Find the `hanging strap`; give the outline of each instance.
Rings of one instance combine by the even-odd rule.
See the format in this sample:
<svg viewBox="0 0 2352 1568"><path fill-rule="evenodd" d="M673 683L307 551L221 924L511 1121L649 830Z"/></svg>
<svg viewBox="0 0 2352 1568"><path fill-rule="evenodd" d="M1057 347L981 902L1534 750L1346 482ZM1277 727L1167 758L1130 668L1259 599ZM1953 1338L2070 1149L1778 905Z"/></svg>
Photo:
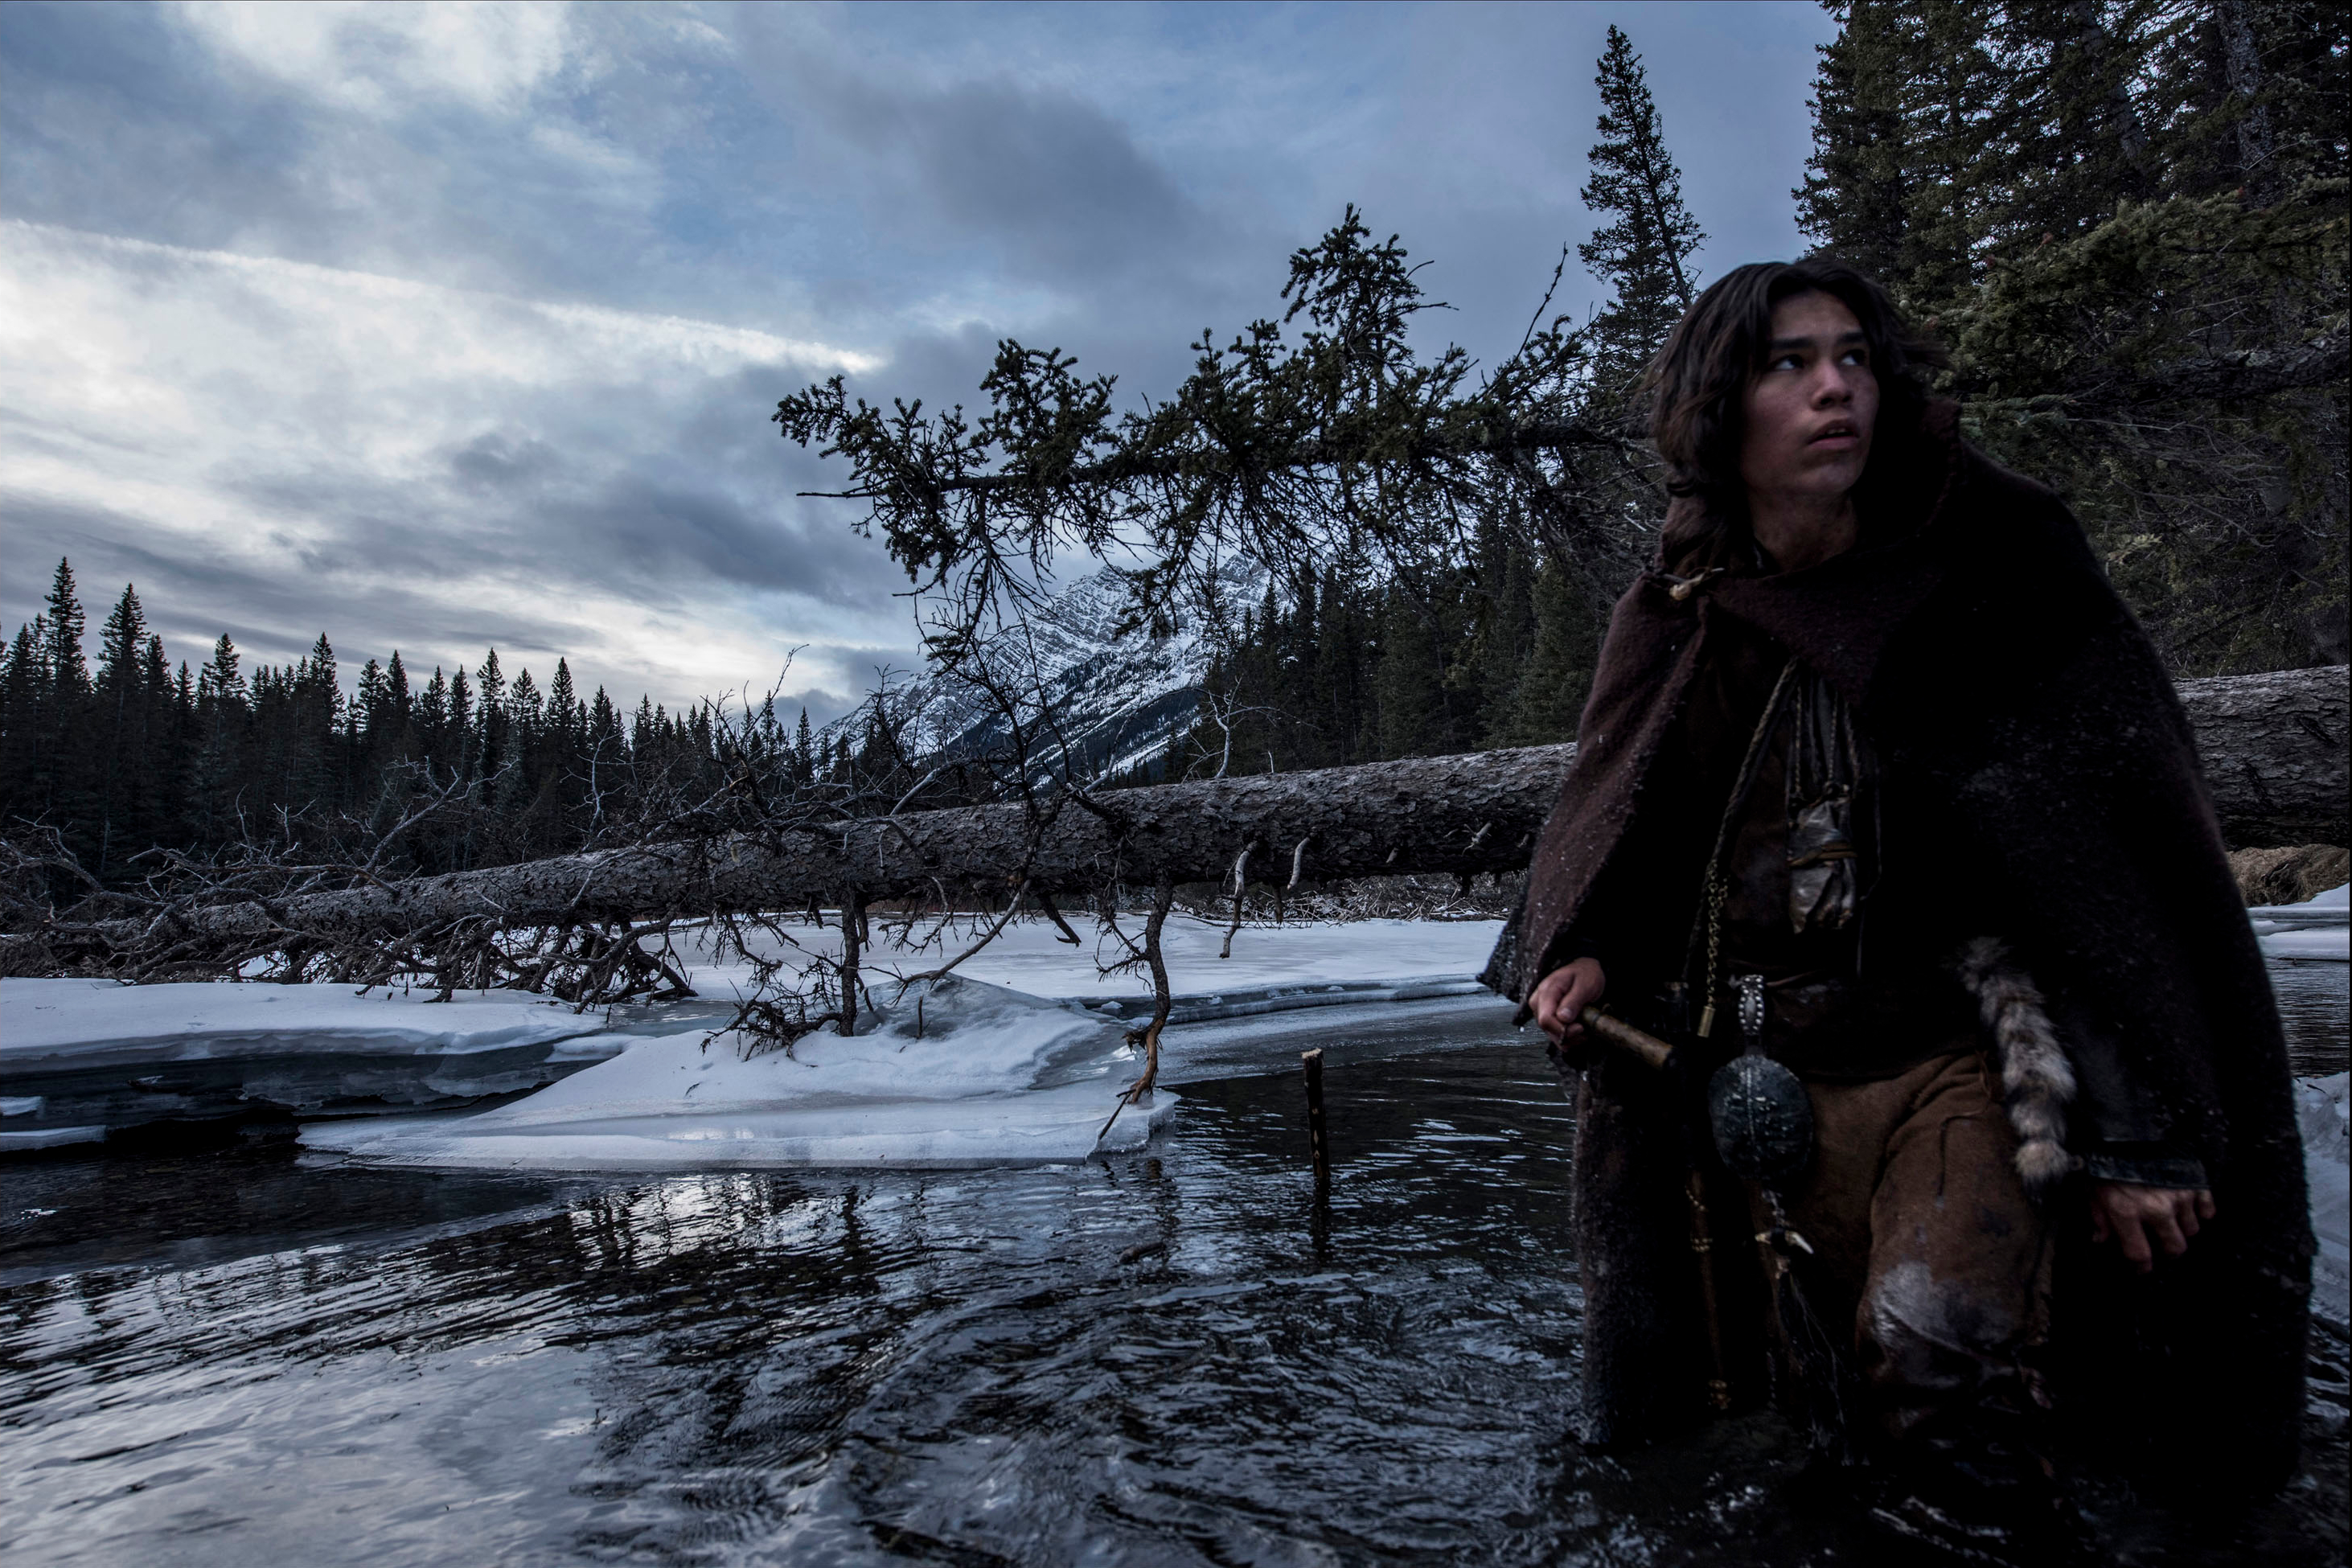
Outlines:
<svg viewBox="0 0 2352 1568"><path fill-rule="evenodd" d="M1739 816L1753 790L1772 731L1794 686L1799 663L1792 655L1785 661L1752 735L1726 806L1708 860L1683 970L1687 976L1703 943L1706 954L1702 1009L1696 1032L1702 1038L1711 1035L1719 978L1721 917L1728 889L1725 862Z"/></svg>

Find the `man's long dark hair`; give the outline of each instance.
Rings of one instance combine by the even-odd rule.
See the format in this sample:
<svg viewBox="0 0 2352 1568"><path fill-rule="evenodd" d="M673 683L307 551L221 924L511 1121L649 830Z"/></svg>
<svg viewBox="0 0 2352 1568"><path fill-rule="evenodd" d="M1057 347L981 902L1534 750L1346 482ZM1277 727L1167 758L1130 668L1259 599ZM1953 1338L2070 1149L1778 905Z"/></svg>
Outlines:
<svg viewBox="0 0 2352 1568"><path fill-rule="evenodd" d="M1941 349L1909 327L1885 290L1863 272L1832 258L1811 258L1793 262L1752 263L1736 268L1705 289L1676 326L1645 377L1653 407L1651 436L1667 468L1669 493L1699 503L1674 507L1662 542L1662 557L1670 567L1685 570L1727 563L1732 548L1746 538L1747 495L1739 469L1746 389L1763 366L1770 343L1772 310L1785 300L1811 291L1830 295L1853 311L1867 341L1871 367L1879 384L1880 404L1864 488L1917 424L1927 395L1917 372L1947 363Z"/></svg>

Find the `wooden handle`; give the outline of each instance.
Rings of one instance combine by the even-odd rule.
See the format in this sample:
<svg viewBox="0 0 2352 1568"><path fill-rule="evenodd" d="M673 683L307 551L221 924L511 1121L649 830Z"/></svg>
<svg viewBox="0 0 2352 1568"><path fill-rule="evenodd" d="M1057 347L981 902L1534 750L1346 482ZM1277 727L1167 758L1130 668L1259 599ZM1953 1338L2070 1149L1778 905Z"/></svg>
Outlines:
<svg viewBox="0 0 2352 1568"><path fill-rule="evenodd" d="M1588 1005L1579 1016L1579 1022L1603 1042L1633 1054L1654 1068L1664 1068L1674 1048L1666 1042Z"/></svg>

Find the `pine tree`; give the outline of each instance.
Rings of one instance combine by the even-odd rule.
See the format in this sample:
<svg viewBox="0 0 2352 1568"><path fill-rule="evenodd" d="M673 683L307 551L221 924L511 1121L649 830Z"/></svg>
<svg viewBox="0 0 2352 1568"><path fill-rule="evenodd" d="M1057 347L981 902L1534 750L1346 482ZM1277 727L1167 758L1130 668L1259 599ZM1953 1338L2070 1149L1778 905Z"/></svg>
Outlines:
<svg viewBox="0 0 2352 1568"><path fill-rule="evenodd" d="M200 702L206 704L230 704L242 708L247 697L247 684L240 673L241 657L227 634L224 633L217 640L213 656L200 676L198 689Z"/></svg>
<svg viewBox="0 0 2352 1568"><path fill-rule="evenodd" d="M91 681L81 645L86 622L68 561L60 558L42 619L47 634L42 654L46 686L39 704L31 793L38 813L57 817L76 852L87 855L98 842L87 832L93 722Z"/></svg>
<svg viewBox="0 0 2352 1568"><path fill-rule="evenodd" d="M1899 5L1853 0L1828 6L1845 22L1837 42L1826 48L1815 81L1815 151L1799 199L1801 226L1826 250L1870 269L1917 316L1935 316L1977 280L1983 262L1979 244L2019 166L2006 141L2021 124L2003 97L2013 78L1993 57L1995 12L1971 0L1906 0Z"/></svg>
<svg viewBox="0 0 2352 1568"><path fill-rule="evenodd" d="M1470 736L1462 733L1456 699L1448 679L1454 664L1455 629L1433 596L1416 605L1415 596L1401 584L1391 583L1381 604L1380 646L1370 680L1377 711L1379 754L1384 757L1440 755L1468 749Z"/></svg>
<svg viewBox="0 0 2352 1568"><path fill-rule="evenodd" d="M447 736L452 723L450 685L437 665L417 700L413 715L414 721L429 758L446 764L454 759Z"/></svg>
<svg viewBox="0 0 2352 1568"><path fill-rule="evenodd" d="M68 559L60 558L46 604L47 645L44 651L50 684L60 700L74 701L89 695L90 679L82 645L86 619L79 599Z"/></svg>
<svg viewBox="0 0 2352 1568"><path fill-rule="evenodd" d="M577 734L583 716L567 660L560 657L548 693L548 722L554 729L568 737Z"/></svg>
<svg viewBox="0 0 2352 1568"><path fill-rule="evenodd" d="M610 743L617 742L624 739L616 710L604 689L600 685L590 703L586 724L589 744L600 756L606 754L600 749Z"/></svg>
<svg viewBox="0 0 2352 1568"><path fill-rule="evenodd" d="M2180 111L2155 132L2169 190L2197 197L2240 190L2252 206L2268 206L2309 180L2336 180L2347 177L2347 124L2352 122L2345 60L2352 51L2352 12L2327 0L2206 0L2161 34L2150 75L2161 79Z"/></svg>
<svg viewBox="0 0 2352 1568"><path fill-rule="evenodd" d="M240 655L226 632L218 638L212 657L197 679L198 750L191 789L191 808L199 835L215 843L233 827L236 791L242 762L248 713L248 683L240 672Z"/></svg>
<svg viewBox="0 0 2352 1568"><path fill-rule="evenodd" d="M394 648L385 670L386 689L392 706L394 719L404 732L413 722L414 696L409 678L398 649Z"/></svg>
<svg viewBox="0 0 2352 1568"><path fill-rule="evenodd" d="M141 688L146 707L142 787L142 817L133 825L132 837L138 847L180 845L184 841L185 793L194 718L193 679L184 661L175 682L160 634L149 633L142 658Z"/></svg>
<svg viewBox="0 0 2352 1568"><path fill-rule="evenodd" d="M1896 7L1887 0L1823 0L1823 5L1842 24L1837 38L1821 47L1813 96L1813 149L1803 184L1791 193L1799 206L1799 227L1814 242L1817 251L1838 257L1880 280L1892 282L1900 265L1909 220L1901 108L1901 55L1893 33Z"/></svg>
<svg viewBox="0 0 2352 1568"><path fill-rule="evenodd" d="M1632 387L1696 294L1691 258L1706 237L1683 202L1678 168L1665 147L1660 120L1641 64L1626 35L1612 24L1595 79L1603 108L1597 125L1603 140L1590 150L1591 174L1580 194L1586 208L1612 218L1578 247L1579 257L1596 278L1611 285L1614 297L1594 321L1595 379L1604 396L1620 397Z"/></svg>
<svg viewBox="0 0 2352 1568"><path fill-rule="evenodd" d="M118 825L135 829L143 813L140 808L145 784L148 705L142 687L142 662L148 633L144 615L132 585L129 584L101 629L100 664L95 685L102 760L95 783L100 817L95 874L106 878Z"/></svg>
<svg viewBox="0 0 2352 1568"><path fill-rule="evenodd" d="M289 734L284 737L278 803L296 811L311 805L333 807L346 805L338 787L342 778L344 700L341 693L338 661L326 635L321 632L308 655L294 666L287 689Z"/></svg>
<svg viewBox="0 0 2352 1568"><path fill-rule="evenodd" d="M517 732L517 743L528 743L535 739L548 720L547 703L530 672L526 668L520 671L509 690L507 708L509 722Z"/></svg>
<svg viewBox="0 0 2352 1568"><path fill-rule="evenodd" d="M2164 18L2153 0L2129 0L2118 5L2086 5L2081 0L2008 0L1992 31L1998 64L2007 78L1992 121L1999 132L1984 171L2005 195L1988 210L1985 238L1995 247L2013 239L2072 237L2116 216L2123 204L2153 199L2159 182L2144 110L2132 91L2163 31Z"/></svg>
<svg viewBox="0 0 2352 1568"><path fill-rule="evenodd" d="M496 650L492 648L476 673L478 688L476 701L477 717L473 772L477 777L488 778L497 773L505 756L509 719L506 701L506 684Z"/></svg>
<svg viewBox="0 0 2352 1568"><path fill-rule="evenodd" d="M1556 566L1545 563L1531 588L1532 623L1525 664L1507 713L1497 727L1495 743L1519 745L1547 744L1576 739L1581 710L1598 661L1600 623L1588 601Z"/></svg>
<svg viewBox="0 0 2352 1568"><path fill-rule="evenodd" d="M2314 342L2341 331L2345 273L2341 189L2299 177L2342 178L2346 168L2345 10L2300 1L2013 0L1994 7L1951 0L1851 0L1817 75L1814 157L1800 201L1804 227L1822 247L1872 268L1953 354L1945 389L1963 398L1971 438L2065 493L2133 607L2181 673L2221 673L2341 659L2345 647L2345 395L2341 381L2297 383L2252 397L2175 395L2236 355L2311 360Z"/></svg>
<svg viewBox="0 0 2352 1568"><path fill-rule="evenodd" d="M382 666L371 656L363 667L356 686L352 712L357 721L362 737L372 742L382 741L390 721L391 704L389 680Z"/></svg>
<svg viewBox="0 0 2352 1568"><path fill-rule="evenodd" d="M34 622L22 624L0 667L0 817L11 818L36 811L36 773L38 765L44 700L48 683L45 663L46 619L37 616Z"/></svg>
<svg viewBox="0 0 2352 1568"><path fill-rule="evenodd" d="M1514 520L1491 517L1482 520L1477 550L1477 585L1480 595L1472 656L1482 718L1481 743L1491 745L1515 743L1507 739L1519 693L1528 675L1528 660L1536 630L1534 595L1537 560L1524 545L1525 529Z"/></svg>
<svg viewBox="0 0 2352 1568"><path fill-rule="evenodd" d="M535 765L540 760L546 718L545 700L528 668L521 669L510 687L505 707L507 729L499 755L499 764L505 772L502 799L510 804L531 801L536 795L541 774Z"/></svg>
<svg viewBox="0 0 2352 1568"><path fill-rule="evenodd" d="M446 761L453 772L461 775L470 774L476 757L475 712L471 703L471 691L467 675L461 666L448 681L446 698Z"/></svg>

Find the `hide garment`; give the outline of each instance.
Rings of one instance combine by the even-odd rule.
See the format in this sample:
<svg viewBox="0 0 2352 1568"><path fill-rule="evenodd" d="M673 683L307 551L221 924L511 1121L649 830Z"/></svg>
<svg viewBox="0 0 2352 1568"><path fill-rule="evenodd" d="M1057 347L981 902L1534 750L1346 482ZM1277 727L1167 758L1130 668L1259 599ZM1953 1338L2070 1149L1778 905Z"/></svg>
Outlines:
<svg viewBox="0 0 2352 1568"><path fill-rule="evenodd" d="M1710 655L1752 638L1797 657L1849 703L1883 769L1881 864L1860 901L1861 973L1950 973L1969 942L1995 939L2040 995L2077 1089L2064 1145L2098 1176L2179 1185L2202 1173L2219 1209L2186 1255L2143 1279L2088 1241L2080 1177L2047 1200L2053 1248L2051 1384L2062 1415L2109 1447L2204 1466L2217 1485L2260 1490L2292 1472L2299 1427L2311 1240L2283 1037L2258 948L2228 868L2184 714L2168 676L2061 502L1961 443L1950 405L1933 405L1917 431L1884 447L1864 496L1857 548L1803 572L1726 577L1680 599L1663 571L1638 578L1617 605L1559 803L1540 836L1523 911L1498 949L1489 979L1517 999L1584 941L1601 942L1612 1006L1632 1017L1683 969L1708 844L1738 763L1694 750L1682 721L1730 668ZM1584 1423L1595 1441L1631 1440L1691 1418L1705 1408L1703 1340L1681 1207L1696 1086L1612 1056L1592 1063L1577 1089L1577 1242L1587 1301ZM1744 1216L1725 1211L1716 1233L1736 1235ZM1962 1018L1965 991L1945 994Z"/></svg>

